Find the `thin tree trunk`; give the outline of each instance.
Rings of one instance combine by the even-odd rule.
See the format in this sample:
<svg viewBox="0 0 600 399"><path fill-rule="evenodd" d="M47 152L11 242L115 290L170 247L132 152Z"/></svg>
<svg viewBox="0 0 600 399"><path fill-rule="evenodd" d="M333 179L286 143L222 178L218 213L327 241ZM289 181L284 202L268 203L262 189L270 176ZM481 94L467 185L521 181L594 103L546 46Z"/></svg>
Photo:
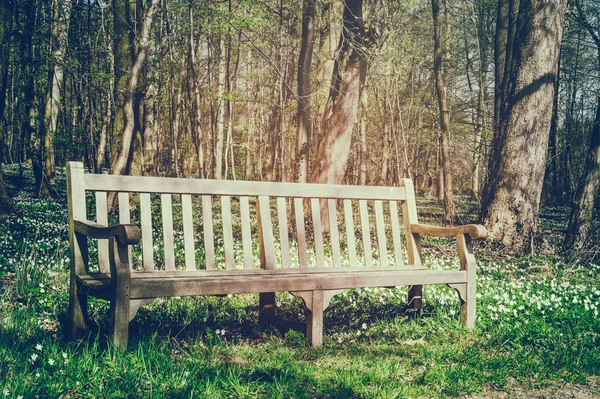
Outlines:
<svg viewBox="0 0 600 399"><path fill-rule="evenodd" d="M193 98L190 92L191 112L191 119L192 137L196 150L198 161L198 174L200 178L206 178L204 154L204 148L203 150L204 141L201 123L202 119L200 90L195 66L196 62L196 46L194 36L194 23L192 3L190 1L189 6L189 21L190 25L189 44L189 49L191 81L191 87L193 90Z"/></svg>
<svg viewBox="0 0 600 399"><path fill-rule="evenodd" d="M368 98L368 91L363 87L360 104L361 109L360 124L360 139L358 167L358 184L363 186L367 184L368 171L367 166L368 151L367 144L367 127L366 129Z"/></svg>
<svg viewBox="0 0 600 399"><path fill-rule="evenodd" d="M444 217L445 222L452 224L456 217L453 194L451 166L450 165L450 151L449 147L450 137L450 124L449 111L447 99L447 88L445 84L442 68L443 51L442 34L442 29L440 15L441 0L432 0L432 10L434 26L434 69L439 110L440 114L439 119L441 133L440 140L440 150L443 185Z"/></svg>
<svg viewBox="0 0 600 399"><path fill-rule="evenodd" d="M152 22L158 8L160 0L152 0L146 13L142 27L139 36L139 45L135 60L127 79L127 89L125 93L122 107L123 117L125 123L121 141L120 149L111 166L111 173L120 175L125 174L129 166L135 124L134 115L134 99L140 73L146 57L149 41ZM111 205L114 200L114 195L111 195Z"/></svg>
<svg viewBox="0 0 600 399"><path fill-rule="evenodd" d="M56 196L57 194L53 188L54 184L55 170L54 140L57 127L57 120L59 111L63 81L63 64L65 59L72 2L69 0L54 0L52 3L52 24L50 45L51 49L51 62L49 72L49 83L45 101L45 107L44 120L45 126L44 149L44 184L48 185L47 190L51 195Z"/></svg>
<svg viewBox="0 0 600 399"><path fill-rule="evenodd" d="M219 43L219 49L218 78L217 85L218 89L217 100L218 104L216 140L215 151L215 162L214 179L222 179L224 138L225 111L226 103L224 98L225 94L226 62L224 54L225 50L225 43L223 38L221 36Z"/></svg>
<svg viewBox="0 0 600 399"><path fill-rule="evenodd" d="M296 140L295 176L295 180L302 183L306 183L308 179L309 169L309 153L311 142L312 125L311 114L311 70L313 51L315 36L314 26L315 10L315 0L303 0L302 29L302 38L301 47L298 64L298 75L297 79L298 89L298 104Z"/></svg>

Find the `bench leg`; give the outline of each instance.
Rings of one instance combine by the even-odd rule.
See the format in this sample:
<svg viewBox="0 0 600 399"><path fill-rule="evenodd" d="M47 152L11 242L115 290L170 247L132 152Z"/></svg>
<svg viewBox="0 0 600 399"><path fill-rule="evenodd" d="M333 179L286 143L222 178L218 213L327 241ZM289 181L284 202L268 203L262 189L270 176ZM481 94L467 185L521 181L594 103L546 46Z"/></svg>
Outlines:
<svg viewBox="0 0 600 399"><path fill-rule="evenodd" d="M307 319L306 334L309 346L316 347L320 347L323 343L323 324L324 302L323 290L312 291L311 307L307 306L306 315Z"/></svg>
<svg viewBox="0 0 600 399"><path fill-rule="evenodd" d="M128 339L131 304L129 293L131 280L128 260L129 256L128 246L119 244L115 238L109 239L109 253L111 273L110 321L109 322L109 333L115 347L123 351L127 349Z"/></svg>
<svg viewBox="0 0 600 399"><path fill-rule="evenodd" d="M77 339L79 330L86 330L88 327L88 323L89 317L87 307L87 295L83 295L78 293L77 283L75 278L71 277L70 281L69 304L67 330L66 329L67 340L72 340Z"/></svg>
<svg viewBox="0 0 600 399"><path fill-rule="evenodd" d="M268 293L259 293L259 323L266 323L273 322L275 315L276 301L276 297L274 292Z"/></svg>
<svg viewBox="0 0 600 399"><path fill-rule="evenodd" d="M467 280L464 286L464 292L461 297L462 301L461 308L461 321L466 328L474 328L476 320L476 263L472 248L472 242L470 236L467 234L461 234L456 237L457 248L459 257L461 264L461 270L465 270L467 275Z"/></svg>
<svg viewBox="0 0 600 399"><path fill-rule="evenodd" d="M419 314L422 310L422 285L415 285L409 286L408 293L408 307L413 310L417 311Z"/></svg>
<svg viewBox="0 0 600 399"><path fill-rule="evenodd" d="M314 291L299 291L291 292L292 295L302 298L306 307L306 315L307 319L306 330L306 335L309 345L315 347L323 346L323 317L324 311L329 305L334 295L343 292L343 290L329 290L325 291L321 290L316 290Z"/></svg>

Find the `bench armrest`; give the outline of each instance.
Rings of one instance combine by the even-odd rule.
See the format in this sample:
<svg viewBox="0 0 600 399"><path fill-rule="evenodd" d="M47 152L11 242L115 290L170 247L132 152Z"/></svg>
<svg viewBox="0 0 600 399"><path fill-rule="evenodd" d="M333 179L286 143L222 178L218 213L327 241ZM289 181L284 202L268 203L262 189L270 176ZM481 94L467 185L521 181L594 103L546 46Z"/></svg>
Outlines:
<svg viewBox="0 0 600 399"><path fill-rule="evenodd" d="M141 238L139 226L128 224L123 224L107 227L88 220L83 221L81 220L74 220L74 228L75 232L94 239L107 239L112 237L116 237L119 243L123 245L133 245L139 243Z"/></svg>
<svg viewBox="0 0 600 399"><path fill-rule="evenodd" d="M416 233L436 237L453 237L462 234L468 234L473 239L484 239L487 235L487 231L484 226L476 224L470 224L461 226L447 227L436 226L420 224L411 224L412 233Z"/></svg>

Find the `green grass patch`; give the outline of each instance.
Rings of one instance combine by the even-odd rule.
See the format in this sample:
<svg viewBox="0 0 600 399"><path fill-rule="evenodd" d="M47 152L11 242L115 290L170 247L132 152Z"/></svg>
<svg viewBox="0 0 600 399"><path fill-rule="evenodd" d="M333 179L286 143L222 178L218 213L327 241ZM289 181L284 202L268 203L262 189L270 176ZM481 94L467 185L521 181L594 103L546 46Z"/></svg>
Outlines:
<svg viewBox="0 0 600 399"><path fill-rule="evenodd" d="M316 349L306 347L303 333L290 329L258 325L258 295L161 299L141 309L131 325L130 350L126 353L116 352L102 333L108 324L108 307L105 301L91 300L91 314L102 332L71 343L62 339L68 304L68 252L65 204L35 200L23 193L16 197L16 213L0 227L0 397L13 398L410 398L462 397L488 389L500 389L513 380L529 386L543 386L560 381L585 383L587 377L600 373L600 266L568 265L551 256L517 258L501 257L478 249L478 328L469 332L459 324L459 299L453 290L444 286L425 286L423 317L413 318L406 308L406 288L348 290L334 298L325 315L324 347ZM424 240L427 264L433 268L458 268L451 241ZM305 320L302 301L286 293L277 293L278 315L299 325Z"/></svg>

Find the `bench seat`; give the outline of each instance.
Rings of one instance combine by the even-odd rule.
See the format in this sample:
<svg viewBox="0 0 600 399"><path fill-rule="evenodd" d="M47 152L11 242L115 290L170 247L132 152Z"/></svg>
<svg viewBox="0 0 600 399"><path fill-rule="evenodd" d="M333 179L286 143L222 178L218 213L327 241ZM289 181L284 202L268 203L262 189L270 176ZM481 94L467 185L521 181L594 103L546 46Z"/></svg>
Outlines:
<svg viewBox="0 0 600 399"><path fill-rule="evenodd" d="M131 278L130 299L145 299L162 297L208 295L262 293L288 291L335 290L351 288L407 286L421 284L456 284L465 283L467 272L459 270L446 271L442 272L421 267L412 267L403 269L387 270L378 270L374 268L369 270L339 271L312 270L308 271L296 270L265 270L260 273L245 273L229 272L223 273L205 272L170 272L134 273ZM110 276L102 273L93 273L88 276L78 277L84 291L105 290L107 295L110 291Z"/></svg>

